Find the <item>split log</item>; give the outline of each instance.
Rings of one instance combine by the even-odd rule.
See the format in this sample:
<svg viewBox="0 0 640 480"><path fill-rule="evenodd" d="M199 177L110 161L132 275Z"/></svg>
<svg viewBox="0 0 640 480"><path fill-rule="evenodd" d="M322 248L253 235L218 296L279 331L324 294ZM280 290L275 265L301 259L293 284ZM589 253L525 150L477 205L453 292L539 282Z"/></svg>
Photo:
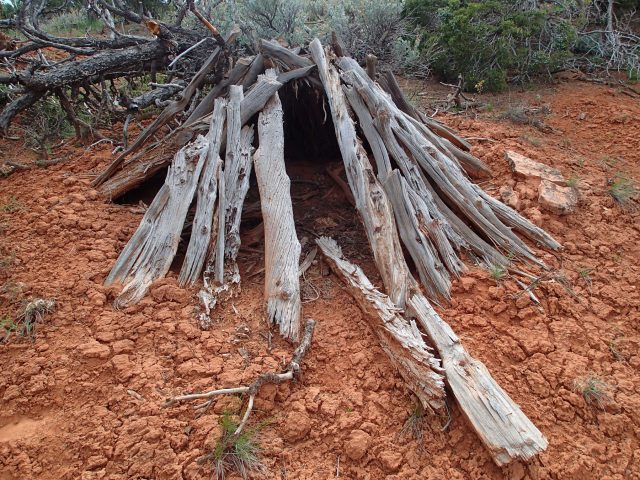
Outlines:
<svg viewBox="0 0 640 480"><path fill-rule="evenodd" d="M470 423L487 446L495 462L500 466L515 460L527 460L547 447L547 442L534 425L521 412L517 406L499 387L486 369L482 370L481 364L466 352L451 329L435 312L427 300L420 292L410 274L404 258L401 252L386 196L372 172L365 153L357 138L339 86L338 74L327 62L320 42L316 39L310 45L311 54L316 63L331 107L335 128L351 187L370 241L378 269L382 276L387 292L403 292L405 296L393 304L407 306L426 331L431 342L443 358L448 358L448 364L444 364L446 381L451 385L455 398L470 419ZM367 197L372 199L372 191L378 205L384 205L388 215L379 215L379 210L370 207L360 199L364 181L357 181L367 178ZM396 238L395 242L387 243L389 250L381 252L379 237L387 228L390 235ZM487 397L502 402L490 410L483 406L483 400L477 398L486 392L494 394ZM464 373L466 365L470 365L483 375L460 374L459 369ZM394 277L384 273L392 270L404 273L397 283ZM451 363L453 349L459 354L459 359L463 361L455 366ZM371 232L367 224L374 218L378 220L377 228ZM479 414L473 413L473 407L482 407ZM481 420L475 415L481 415Z"/></svg>
<svg viewBox="0 0 640 480"><path fill-rule="evenodd" d="M462 411L492 456L496 464L500 466L519 460L527 461L547 448L548 442L544 436L493 378L483 363L474 358L466 351L449 325L441 319L426 299L419 292L407 299L408 312L415 316L440 355L445 374L447 384L454 395Z"/></svg>
<svg viewBox="0 0 640 480"><path fill-rule="evenodd" d="M217 193L218 179L221 173L222 161L219 156L222 130L225 121L226 101L222 99L216 100L210 128L207 138L209 144L207 156L199 182L198 189L196 211L193 222L192 232L178 280L181 285L194 284L198 278L203 268L208 249L212 239L212 222Z"/></svg>
<svg viewBox="0 0 640 480"><path fill-rule="evenodd" d="M401 239L406 247L413 260L422 283L433 300L442 297L450 300L450 293L451 281L447 271L441 261L435 248L428 235L425 235L426 225L421 226L418 222L419 216L413 206L408 192L410 188L398 170L394 170L385 180L384 187L392 205Z"/></svg>
<svg viewBox="0 0 640 480"><path fill-rule="evenodd" d="M277 92L267 103L260 114L258 124L259 148L254 157L254 164L260 196L265 232L265 297L268 320L279 325L281 335L295 342L299 337L301 305L300 287L298 274L301 250L301 246L296 235L290 191L290 180L286 173L284 159L283 110Z"/></svg>
<svg viewBox="0 0 640 480"><path fill-rule="evenodd" d="M126 163L121 170L117 172L98 189L106 198L117 198L133 188L139 185L166 166L170 159L163 151L174 145L179 146L188 142L198 132L204 132L210 123L210 116L206 116L186 127L181 127L169 138L165 138L158 146L159 151L142 161L136 156ZM258 81L241 102L241 122L244 126L252 117L262 109L267 101L284 85L277 80L275 72L271 70L262 75Z"/></svg>
<svg viewBox="0 0 640 480"><path fill-rule="evenodd" d="M309 46L311 55L317 66L319 75L328 99L338 143L345 166L348 181L356 203L356 208L364 225L376 264L386 286L387 292L393 303L403 309L406 296L410 288L415 286L403 257L389 202L383 188L377 180L362 144L356 133L354 124L349 114L344 94L340 85L340 79L335 67L328 62L322 46L318 39L314 39Z"/></svg>
<svg viewBox="0 0 640 480"><path fill-rule="evenodd" d="M433 356L431 348L426 345L414 320L408 320L402 315L402 311L388 297L373 286L360 267L352 264L343 258L341 249L333 239L326 237L319 237L316 242L328 262L330 267L345 285L347 290L357 302L367 322L377 337L382 348L397 368L409 388L420 400L424 408L430 410L441 410L444 406L444 384L439 361Z"/></svg>
<svg viewBox="0 0 640 480"><path fill-rule="evenodd" d="M195 141L178 151L171 167L169 168L165 182L147 211L140 225L118 258L104 284L123 283L124 288L116 300L115 306L123 307L139 301L144 295L153 281L166 276L176 252L188 209L195 192L203 165L208 153L209 143L206 138L199 136Z"/></svg>

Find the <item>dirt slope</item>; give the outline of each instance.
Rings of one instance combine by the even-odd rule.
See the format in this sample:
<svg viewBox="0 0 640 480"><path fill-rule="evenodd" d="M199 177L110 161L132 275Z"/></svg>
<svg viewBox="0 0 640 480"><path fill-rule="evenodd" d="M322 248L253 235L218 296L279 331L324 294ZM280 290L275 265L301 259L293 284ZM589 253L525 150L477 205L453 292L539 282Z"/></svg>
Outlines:
<svg viewBox="0 0 640 480"><path fill-rule="evenodd" d="M542 258L567 278L573 295L557 281L542 281L535 290L543 310L536 309L510 278L498 284L477 267L455 284L452 305L440 311L472 353L480 359L550 440L548 451L532 467L498 470L454 405L447 431L442 431L446 418L426 418L423 443L401 434L401 428L415 406L351 299L340 288L337 279L313 266L304 284L304 315L318 321L313 347L305 361L303 382L262 390L254 420L267 422L260 435L269 478L304 479L358 478L501 479L640 479L640 256L638 212L622 210L607 193L607 180L619 172L640 180L640 103L612 88L574 83L522 94L483 98L496 104L494 112L477 119L448 115L441 118L467 136L492 139L474 141L474 152L492 166L496 176L483 186L494 195L506 183L521 193L521 210L564 244L567 250L557 257L541 251ZM264 370L277 369L289 359L292 348L275 336L270 350L263 315L259 251L242 251L240 264L245 280L241 295L217 312L214 328L202 332L194 320L194 292L177 287L175 274L156 284L140 304L118 312L109 305L113 294L100 285L143 214L139 207L104 203L89 186L92 175L109 162L110 146L98 145L90 150L69 145L56 154L70 159L49 169L20 172L0 181L0 266L0 316L15 316L22 300L37 296L56 299L59 308L38 326L35 342L13 339L0 347L3 367L0 371L0 479L209 479L209 470L194 461L212 446L219 431L218 419L221 412L240 408L239 399L222 399L208 414L196 419L190 405L162 409L163 399L169 395L245 383ZM323 165L292 168L295 195L300 237L308 246L312 232L333 234L344 247L347 256L375 278L365 239L353 211L325 174ZM568 177L579 176L580 204L578 212L560 218L540 210L532 192L515 184L503 157L508 148L559 168ZM488 118L525 101L531 106L549 104L552 112L542 119L553 131L544 134L534 127ZM574 380L594 371L610 385L610 400L601 408L588 404L574 389ZM1 140L2 157L25 161L30 155L14 141ZM319 195L305 195L319 186Z"/></svg>

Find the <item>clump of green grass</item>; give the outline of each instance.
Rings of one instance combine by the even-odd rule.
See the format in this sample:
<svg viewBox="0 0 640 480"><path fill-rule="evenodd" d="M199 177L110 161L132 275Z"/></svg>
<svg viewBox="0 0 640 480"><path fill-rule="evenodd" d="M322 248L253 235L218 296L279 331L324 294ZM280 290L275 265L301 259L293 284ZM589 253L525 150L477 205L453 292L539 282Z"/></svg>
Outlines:
<svg viewBox="0 0 640 480"><path fill-rule="evenodd" d="M4 203L0 204L0 211L4 213L12 213L21 209L22 205L20 201L14 196L10 196Z"/></svg>
<svg viewBox="0 0 640 480"><path fill-rule="evenodd" d="M620 205L627 205L632 200L633 200L637 193L637 189L631 180L622 173L618 173L609 182L608 192Z"/></svg>
<svg viewBox="0 0 640 480"><path fill-rule="evenodd" d="M586 282L590 287L591 285L591 280L590 275L592 271L593 273L594 268L584 266L580 266L577 271L581 279Z"/></svg>
<svg viewBox="0 0 640 480"><path fill-rule="evenodd" d="M505 278L507 274L506 268L501 265L497 264L490 264L486 266L491 278L498 282Z"/></svg>
<svg viewBox="0 0 640 480"><path fill-rule="evenodd" d="M609 402L611 398L609 393L611 389L610 385L606 382L598 375L594 373L589 373L574 380L574 387L575 391L581 394L588 405L596 405L600 408L603 408Z"/></svg>
<svg viewBox="0 0 640 480"><path fill-rule="evenodd" d="M580 180L578 176L572 175L566 182L568 187L575 189L578 187Z"/></svg>
<svg viewBox="0 0 640 480"><path fill-rule="evenodd" d="M56 306L55 300L49 299L36 298L25 303L18 316L15 320L8 316L3 317L0 322L0 326L4 331L4 336L3 341L7 341L14 333L23 337L34 337L36 324L42 321L45 315L54 311Z"/></svg>
<svg viewBox="0 0 640 480"><path fill-rule="evenodd" d="M266 468L259 458L261 448L257 439L260 426L246 429L237 434L235 433L239 424L230 413L224 413L220 420L220 424L222 428L222 435L217 441L212 452L198 459L199 463L211 462L217 480L223 480L228 472L235 470L244 480L248 479L250 474L266 474Z"/></svg>
<svg viewBox="0 0 640 480"><path fill-rule="evenodd" d="M400 432L400 435L406 435L418 441L420 446L422 445L423 435L423 426L425 413L424 408L420 402L417 402L411 413L406 420Z"/></svg>

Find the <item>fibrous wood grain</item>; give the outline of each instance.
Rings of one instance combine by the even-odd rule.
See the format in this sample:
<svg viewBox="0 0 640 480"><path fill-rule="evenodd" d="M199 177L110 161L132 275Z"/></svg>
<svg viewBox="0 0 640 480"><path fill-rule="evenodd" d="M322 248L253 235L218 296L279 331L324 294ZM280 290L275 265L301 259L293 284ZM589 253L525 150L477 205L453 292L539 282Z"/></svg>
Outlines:
<svg viewBox="0 0 640 480"><path fill-rule="evenodd" d="M284 143L283 112L279 97L276 93L267 103L259 116L258 124L259 148L254 157L254 164L261 202L265 233L265 296L267 315L269 320L279 325L280 333L285 337L297 342L299 336L301 307L299 276L298 275L301 249L296 233L290 191L290 180L286 173L284 159Z"/></svg>
<svg viewBox="0 0 640 480"><path fill-rule="evenodd" d="M408 312L415 316L440 355L447 382L462 411L492 456L496 464L501 466L517 460L527 461L547 448L548 442L544 436L493 378L483 363L472 357L461 344L460 340L448 324L441 319L422 294L416 293L407 300Z"/></svg>
<svg viewBox="0 0 640 480"><path fill-rule="evenodd" d="M361 269L343 258L341 249L333 239L321 236L316 242L334 272L341 280L360 307L367 322L378 338L380 344L400 373L410 390L414 392L426 409L439 410L444 407L444 383L439 361L433 355L431 348L426 345L415 322L404 317L401 310L386 295L375 288Z"/></svg>
<svg viewBox="0 0 640 480"><path fill-rule="evenodd" d="M218 188L218 179L221 173L222 163L219 154L222 129L225 121L226 101L222 99L217 99L215 105L210 128L207 138L209 146L205 163L198 186L196 211L193 223L192 232L179 278L179 283L182 285L195 283L202 270L212 237L212 222Z"/></svg>
<svg viewBox="0 0 640 480"><path fill-rule="evenodd" d="M319 75L328 99L337 139L345 167L347 178L356 203L356 208L364 225L374 256L375 261L387 289L387 293L393 302L402 309L409 288L415 284L410 274L403 257L389 202L383 189L376 177L360 140L357 136L353 122L349 114L345 97L340 84L340 78L334 66L329 63L319 39L315 39L310 45L310 53L318 68Z"/></svg>
<svg viewBox="0 0 640 480"><path fill-rule="evenodd" d="M163 277L168 271L176 252L187 212L194 195L202 167L207 156L209 144L206 138L199 136L195 141L178 151L172 164L169 168L165 182L147 211L134 235L121 253L111 272L105 281L105 285L116 283L124 284L124 288L114 304L120 307L135 303L143 297L152 282Z"/></svg>

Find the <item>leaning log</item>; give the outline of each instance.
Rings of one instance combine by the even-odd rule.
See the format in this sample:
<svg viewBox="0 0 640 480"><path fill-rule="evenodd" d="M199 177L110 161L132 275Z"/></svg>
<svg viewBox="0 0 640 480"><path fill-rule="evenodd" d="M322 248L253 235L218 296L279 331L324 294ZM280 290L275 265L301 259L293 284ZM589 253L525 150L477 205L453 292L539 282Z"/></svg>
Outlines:
<svg viewBox="0 0 640 480"><path fill-rule="evenodd" d="M340 84L340 78L334 66L329 63L319 39L315 39L309 46L311 55L318 68L318 72L328 100L338 143L345 166L347 178L356 203L356 208L364 225L376 264L386 286L387 292L393 303L403 308L406 296L410 288L415 286L403 257L389 202L381 185L377 180L364 148L356 133L355 127L348 110L345 97Z"/></svg>
<svg viewBox="0 0 640 480"><path fill-rule="evenodd" d="M254 157L254 166L260 195L265 234L265 297L268 320L279 325L281 335L293 341L297 341L299 336L301 307L300 288L298 273L301 249L296 233L290 191L290 181L285 169L284 148L283 112L279 97L276 93L267 103L260 114L258 122L259 148Z"/></svg>
<svg viewBox="0 0 640 480"><path fill-rule="evenodd" d="M442 320L422 294L416 293L407 300L408 312L414 316L427 333L428 337L439 353L445 373L447 384L455 397L460 408L492 456L495 463L500 466L519 460L527 461L547 448L548 442L544 436L493 378L484 364L471 356L465 349L457 336L448 324Z"/></svg>
<svg viewBox="0 0 640 480"><path fill-rule="evenodd" d="M210 130L207 136L209 144L207 156L198 186L196 211L193 222L192 232L178 280L181 285L194 284L198 278L203 268L212 237L212 222L218 189L219 175L221 174L222 164L219 154L222 129L225 121L226 101L219 98L216 102L212 118Z"/></svg>
<svg viewBox="0 0 640 480"><path fill-rule="evenodd" d="M486 368L466 351L453 331L437 314L419 289L409 271L400 247L386 195L372 171L367 157L357 137L340 89L338 74L328 63L320 42L316 39L310 45L311 54L318 66L318 71L330 104L336 133L347 172L347 176L369 239L385 288L391 298L403 291L404 297L393 303L399 306L406 304L408 310L426 331L430 342L442 356L445 378L462 410L498 465L502 465L518 460L528 460L548 446L546 439L503 390L499 387ZM385 232L396 241L381 243L380 237ZM389 275L389 271L404 272L400 278ZM370 229L374 218L376 222L375 229ZM370 201L362 201L365 193ZM483 401L484 394L488 400ZM379 215L386 210L387 214Z"/></svg>
<svg viewBox="0 0 640 480"><path fill-rule="evenodd" d="M433 355L431 348L426 345L415 321L406 319L399 308L384 294L373 286L360 267L352 264L343 257L341 249L333 239L326 237L319 237L316 242L331 268L345 285L346 289L358 304L363 313L365 319L377 337L382 348L397 368L409 388L418 397L425 409L440 410L444 407L444 384L439 361Z"/></svg>
<svg viewBox="0 0 640 480"><path fill-rule="evenodd" d="M193 142L177 152L172 165L169 169L165 182L147 211L137 230L121 253L105 281L105 285L117 283L123 284L124 288L116 300L115 305L121 307L137 302L143 297L152 282L163 277L168 271L175 255L189 206L193 198L200 174L208 151L209 143L205 138L200 136Z"/></svg>

